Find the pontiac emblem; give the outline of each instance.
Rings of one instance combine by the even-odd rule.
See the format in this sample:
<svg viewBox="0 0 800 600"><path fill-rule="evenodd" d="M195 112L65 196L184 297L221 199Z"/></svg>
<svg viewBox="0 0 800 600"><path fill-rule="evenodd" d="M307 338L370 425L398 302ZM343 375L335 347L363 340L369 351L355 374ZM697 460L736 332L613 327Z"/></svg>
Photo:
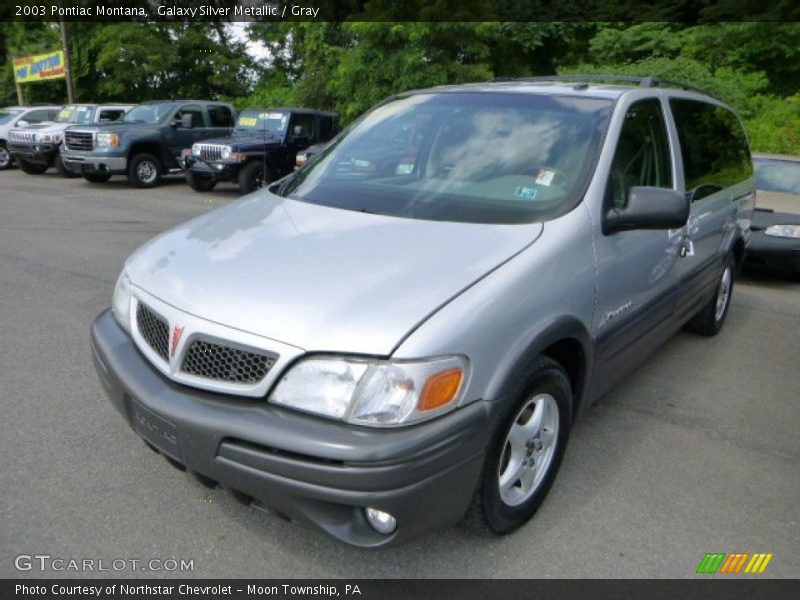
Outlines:
<svg viewBox="0 0 800 600"><path fill-rule="evenodd" d="M179 343L185 327L180 327L176 325L173 329L171 343L170 352L170 356L174 356L177 347Z"/></svg>

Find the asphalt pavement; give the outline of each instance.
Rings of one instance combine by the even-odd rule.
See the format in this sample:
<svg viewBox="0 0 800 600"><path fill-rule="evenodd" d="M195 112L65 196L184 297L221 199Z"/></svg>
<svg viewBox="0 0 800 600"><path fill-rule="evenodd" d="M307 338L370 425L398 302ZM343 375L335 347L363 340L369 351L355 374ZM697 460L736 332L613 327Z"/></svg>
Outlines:
<svg viewBox="0 0 800 600"><path fill-rule="evenodd" d="M221 490L209 490L146 448L105 398L92 366L88 327L95 316L110 305L113 286L125 257L144 241L189 218L236 199L238 192L226 184L207 194L196 194L176 176L154 190L136 190L120 177L100 185L47 173L36 177L14 170L0 173L0 567L0 577L82 576L303 577L326 578L418 577L699 577L694 572L706 552L763 552L775 555L762 577L800 576L800 283L765 275L744 275L737 283L724 331L711 340L681 332L622 385L594 407L575 428L559 478L537 516L519 531L505 538L486 538L460 527L403 546L372 551L349 548L312 529L242 506ZM15 556L36 554L57 558L95 561L167 559L193 560L193 571L142 571L140 567L107 572L16 570Z"/></svg>

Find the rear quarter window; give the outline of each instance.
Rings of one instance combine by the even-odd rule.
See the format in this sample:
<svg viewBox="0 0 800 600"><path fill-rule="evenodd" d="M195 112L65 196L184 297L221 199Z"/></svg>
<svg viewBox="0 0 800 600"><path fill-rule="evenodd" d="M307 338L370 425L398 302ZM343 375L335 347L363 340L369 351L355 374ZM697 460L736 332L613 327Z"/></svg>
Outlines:
<svg viewBox="0 0 800 600"><path fill-rule="evenodd" d="M737 116L723 107L695 100L672 98L669 103L677 129L683 160L686 192L692 193L694 202L716 192L746 180L754 174L747 139Z"/></svg>

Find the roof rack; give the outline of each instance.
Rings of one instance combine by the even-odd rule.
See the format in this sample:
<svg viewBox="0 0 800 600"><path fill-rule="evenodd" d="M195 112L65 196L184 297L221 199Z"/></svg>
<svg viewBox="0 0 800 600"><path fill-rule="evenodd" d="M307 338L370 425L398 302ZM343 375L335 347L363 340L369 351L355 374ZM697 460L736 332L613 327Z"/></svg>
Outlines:
<svg viewBox="0 0 800 600"><path fill-rule="evenodd" d="M540 76L516 78L512 77L499 77L489 80L490 83L515 81L528 82L556 82L560 81L580 83L603 82L616 82L632 84L636 84L640 87L652 88L657 87L672 87L701 93L716 98L715 95L701 88L673 80L656 77L645 77L613 75L589 74L585 75L577 74Z"/></svg>

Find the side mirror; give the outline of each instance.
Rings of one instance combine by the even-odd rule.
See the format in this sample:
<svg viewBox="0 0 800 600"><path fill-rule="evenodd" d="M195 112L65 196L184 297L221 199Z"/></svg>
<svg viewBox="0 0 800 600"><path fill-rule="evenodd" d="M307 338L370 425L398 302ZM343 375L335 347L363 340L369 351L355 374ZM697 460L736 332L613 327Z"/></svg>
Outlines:
<svg viewBox="0 0 800 600"><path fill-rule="evenodd" d="M27 127L31 124L29 122L23 119L17 121L16 126L22 128Z"/></svg>
<svg viewBox="0 0 800 600"><path fill-rule="evenodd" d="M683 227L687 222L690 209L689 199L683 193L670 189L640 186L630 188L628 195L628 202L626 207L619 209L612 209L604 216L603 233L642 229L677 229Z"/></svg>

